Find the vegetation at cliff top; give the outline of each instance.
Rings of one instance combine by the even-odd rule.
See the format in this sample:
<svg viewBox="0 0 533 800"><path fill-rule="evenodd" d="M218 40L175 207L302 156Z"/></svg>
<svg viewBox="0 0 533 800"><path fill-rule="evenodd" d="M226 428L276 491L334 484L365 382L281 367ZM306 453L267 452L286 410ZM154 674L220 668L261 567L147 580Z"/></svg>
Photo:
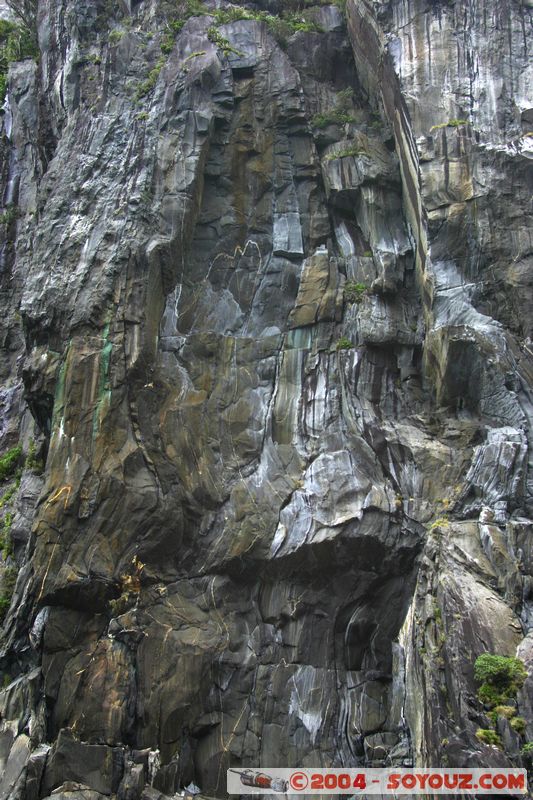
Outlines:
<svg viewBox="0 0 533 800"><path fill-rule="evenodd" d="M36 29L36 20L38 4L38 0L5 0L6 4L22 25L34 34Z"/></svg>
<svg viewBox="0 0 533 800"><path fill-rule="evenodd" d="M298 31L321 31L320 27L304 14L300 14L296 12L288 10L284 11L281 17L264 11L253 11L246 8L230 7L225 9L218 9L210 12L216 19L218 24L225 24L240 20L253 20L265 22L271 29L274 34L284 32L289 35Z"/></svg>
<svg viewBox="0 0 533 800"><path fill-rule="evenodd" d="M19 22L12 22L4 19L0 19L0 105L4 102L7 90L7 79L9 64L30 57L37 57L38 51L36 40L36 22L37 0L5 0L8 6L17 18Z"/></svg>
<svg viewBox="0 0 533 800"><path fill-rule="evenodd" d="M224 55L228 55L232 53L242 57L244 54L232 47L228 39L223 36L215 26L211 26L207 31L208 39L217 46L217 48L223 51Z"/></svg>
<svg viewBox="0 0 533 800"><path fill-rule="evenodd" d="M163 54L169 54L173 47L175 38L183 28L187 20L193 17L208 15L215 18L216 25L221 25L241 20L253 20L265 22L276 39L282 44L294 33L298 31L322 31L320 27L305 10L312 3L304 2L288 3L289 8L279 16L263 11L257 11L244 7L233 5L223 9L208 9L201 0L180 0L172 5L167 2L167 32L162 41L161 47ZM229 47L221 47L222 50L230 52L231 46L228 41Z"/></svg>
<svg viewBox="0 0 533 800"><path fill-rule="evenodd" d="M342 10L344 10L346 6L346 0L285 0L285 4L288 9L295 12L300 12L311 7L331 5L337 5Z"/></svg>
<svg viewBox="0 0 533 800"><path fill-rule="evenodd" d="M179 32L187 20L193 17L207 15L214 17L218 25L241 20L250 20L263 21L275 27L281 19L285 22L292 32L299 30L321 30L316 24L302 15L304 8L290 8L284 11L281 17L262 11L257 11L244 7L233 5L223 9L208 9L201 0L180 0L169 14L172 18L169 24L175 34Z"/></svg>

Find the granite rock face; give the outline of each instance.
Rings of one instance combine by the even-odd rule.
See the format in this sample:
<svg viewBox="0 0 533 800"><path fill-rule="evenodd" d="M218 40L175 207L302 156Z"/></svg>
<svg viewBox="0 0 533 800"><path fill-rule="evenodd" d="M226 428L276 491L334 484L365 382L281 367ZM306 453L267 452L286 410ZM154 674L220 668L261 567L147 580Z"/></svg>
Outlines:
<svg viewBox="0 0 533 800"><path fill-rule="evenodd" d="M228 766L520 766L523 742L533 738L533 418L532 37L533 7L518 0L361 0L306 9L315 25L279 25L258 12L283 13L286 3L240 2L230 18L231 3L41 1L37 21L41 58L11 65L0 155L3 197L0 441L2 454L20 442L29 456L20 476L5 481L2 587L6 606L0 663L5 679L0 698L0 795L14 799L158 800L194 782L205 794L224 798ZM503 750L481 743L475 732L491 725L476 695L473 662L484 651L521 657L531 671L517 701L527 732L521 737L502 721Z"/></svg>

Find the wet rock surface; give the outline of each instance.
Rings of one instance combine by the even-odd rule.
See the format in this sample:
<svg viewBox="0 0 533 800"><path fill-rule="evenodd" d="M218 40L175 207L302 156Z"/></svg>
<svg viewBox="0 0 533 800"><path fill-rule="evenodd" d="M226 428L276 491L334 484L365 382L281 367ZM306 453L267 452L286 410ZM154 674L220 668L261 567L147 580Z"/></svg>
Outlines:
<svg viewBox="0 0 533 800"><path fill-rule="evenodd" d="M224 797L228 766L521 766L520 749L533 733L532 676L517 697L525 735L501 722L502 749L481 743L475 732L490 725L476 694L473 663L483 651L520 656L532 671L532 450L532 167L531 6L510 0L352 2L311 9L317 30L279 29L256 12L282 13L279 3L240 3L243 19L217 18L231 3L206 4L211 14L185 14L186 2L82 3L77 0L43 0L38 11L39 60L12 64L0 146L0 173L4 181L0 286L3 302L0 407L1 454L21 442L26 456L1 491L13 491L2 509L12 548L2 547L1 586L6 605L0 663L5 678L0 697L0 795L18 800L100 800L158 800L194 784L207 796Z"/></svg>

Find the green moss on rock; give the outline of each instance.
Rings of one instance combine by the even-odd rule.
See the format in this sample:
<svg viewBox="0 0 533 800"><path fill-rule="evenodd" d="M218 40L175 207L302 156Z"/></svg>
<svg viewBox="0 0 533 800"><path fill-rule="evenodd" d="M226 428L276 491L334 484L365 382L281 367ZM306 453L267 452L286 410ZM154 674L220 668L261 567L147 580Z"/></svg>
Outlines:
<svg viewBox="0 0 533 800"><path fill-rule="evenodd" d="M494 730L488 729L478 729L476 733L478 740L488 745L495 746L503 750L502 741L500 737Z"/></svg>
<svg viewBox="0 0 533 800"><path fill-rule="evenodd" d="M22 447L18 445L9 450L3 455L0 458L0 481L4 481L10 479L15 474L16 470L19 465L22 453Z"/></svg>

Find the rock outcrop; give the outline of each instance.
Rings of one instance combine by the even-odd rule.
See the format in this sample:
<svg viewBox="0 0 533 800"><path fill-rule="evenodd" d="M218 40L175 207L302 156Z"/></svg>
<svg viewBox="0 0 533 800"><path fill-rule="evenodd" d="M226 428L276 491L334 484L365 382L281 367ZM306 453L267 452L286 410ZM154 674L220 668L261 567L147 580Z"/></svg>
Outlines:
<svg viewBox="0 0 533 800"><path fill-rule="evenodd" d="M4 474L2 573L4 624L0 663L5 679L0 698L0 796L13 799L156 800L193 783L209 796L224 797L228 766L522 766L522 746L533 737L533 333L533 236L531 198L533 171L532 3L527 0L349 0L335 4L172 0L40 0L36 24L41 58L11 64L0 154L3 188L0 453L15 453ZM492 726L475 692L474 661L483 652L520 657L531 672L517 699L523 733L499 718L500 748L486 744L475 734Z"/></svg>

